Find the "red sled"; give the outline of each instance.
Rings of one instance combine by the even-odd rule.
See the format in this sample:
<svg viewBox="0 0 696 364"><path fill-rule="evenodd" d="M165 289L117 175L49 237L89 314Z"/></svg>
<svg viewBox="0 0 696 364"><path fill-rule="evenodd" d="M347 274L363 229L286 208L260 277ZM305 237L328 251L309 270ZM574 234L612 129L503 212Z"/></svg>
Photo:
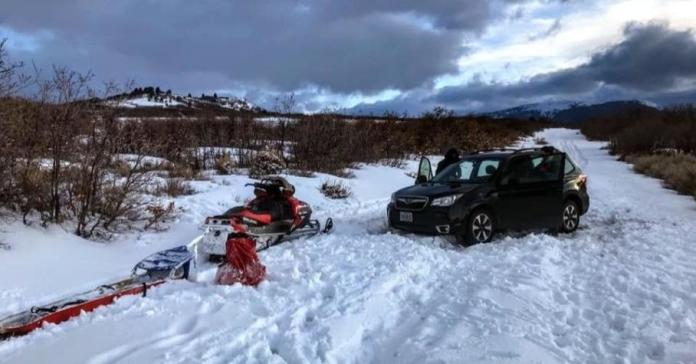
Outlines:
<svg viewBox="0 0 696 364"><path fill-rule="evenodd" d="M184 245L177 248L171 249L153 254L137 264L133 269L131 277L78 294L46 305L33 307L29 310L0 319L0 339L24 335L42 327L45 323L56 324L64 322L85 312L90 312L99 307L113 303L117 298L128 295L146 295L148 289L162 284L171 279L184 279L188 278L193 256Z"/></svg>

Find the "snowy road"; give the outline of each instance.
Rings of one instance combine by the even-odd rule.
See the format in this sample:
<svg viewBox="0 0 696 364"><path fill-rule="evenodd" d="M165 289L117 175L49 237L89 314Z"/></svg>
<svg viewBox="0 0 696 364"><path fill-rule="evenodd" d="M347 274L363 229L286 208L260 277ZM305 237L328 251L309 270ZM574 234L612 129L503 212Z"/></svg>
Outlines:
<svg viewBox="0 0 696 364"><path fill-rule="evenodd" d="M634 174L628 166L607 155L601 143L589 142L573 130L551 129L541 135L552 144L567 151L588 175L592 206L579 231L568 236L533 235L498 237L493 243L462 249L439 238L387 234L384 227L384 211L389 192L408 180L405 176L379 176L386 185L357 194L359 198L349 203L319 203L320 214L332 208L336 224L335 234L277 246L260 256L269 269L269 279L257 288L215 286L209 283L175 282L153 290L148 298L126 297L114 304L59 326L51 326L26 337L0 342L0 363L185 363L194 362L217 363L239 362L420 363L424 362L543 363L696 363L696 202L662 188L659 181Z"/></svg>

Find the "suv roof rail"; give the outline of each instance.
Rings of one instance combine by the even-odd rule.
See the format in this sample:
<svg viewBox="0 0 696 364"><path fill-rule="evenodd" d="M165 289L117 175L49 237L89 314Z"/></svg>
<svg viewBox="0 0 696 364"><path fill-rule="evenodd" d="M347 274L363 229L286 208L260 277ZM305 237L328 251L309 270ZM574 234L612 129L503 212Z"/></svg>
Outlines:
<svg viewBox="0 0 696 364"><path fill-rule="evenodd" d="M534 147L517 149L514 153L530 152L535 151L540 151L544 153L549 154L561 151L552 146L544 146L542 147Z"/></svg>
<svg viewBox="0 0 696 364"><path fill-rule="evenodd" d="M473 155L481 153L491 152L502 151L500 152L509 151L515 152L519 149L511 148L488 148L490 149L485 149L472 151L467 154L472 155Z"/></svg>
<svg viewBox="0 0 696 364"><path fill-rule="evenodd" d="M527 152L539 151L544 153L549 154L561 151L552 146L544 146L542 147L517 148L493 148L477 150L469 152L467 155L474 155L482 153L493 152L498 152L496 151L504 152L509 151L514 153L512 154Z"/></svg>

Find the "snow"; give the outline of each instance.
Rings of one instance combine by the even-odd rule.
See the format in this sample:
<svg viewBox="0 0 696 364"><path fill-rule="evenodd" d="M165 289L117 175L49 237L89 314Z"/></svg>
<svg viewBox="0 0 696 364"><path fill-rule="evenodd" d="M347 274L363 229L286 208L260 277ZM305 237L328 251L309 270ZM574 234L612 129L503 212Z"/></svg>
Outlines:
<svg viewBox="0 0 696 364"><path fill-rule="evenodd" d="M244 99L240 99L227 97L218 97L216 100L211 97L202 98L192 97L186 97L174 94L160 94L157 96L150 96L146 94L141 94L108 101L107 105L126 108L151 107L159 107L196 106L200 104L211 104L219 106L223 108L239 111L254 111L258 109L255 105Z"/></svg>
<svg viewBox="0 0 696 364"><path fill-rule="evenodd" d="M119 107L131 108L142 107L169 107L183 105L182 103L178 101L174 98L168 96L162 97L161 95L159 99L151 97L143 96L127 99L118 102L115 104Z"/></svg>
<svg viewBox="0 0 696 364"><path fill-rule="evenodd" d="M575 130L551 129L535 135L568 152L588 175L592 205L576 234L555 236L541 233L501 235L492 243L462 249L446 239L386 232L385 208L391 192L413 182L405 173L416 168L416 162L409 162L407 170L373 165L362 166L351 180L318 174L315 178L289 176L300 198L312 204L317 218L335 217L335 233L280 245L259 254L268 269L268 279L257 288L213 285L214 266L202 266L196 282L172 282L151 290L148 297L123 297L114 304L57 326L51 325L28 336L0 342L0 363L64 362L69 363L286 363L317 362L340 363L390 362L565 363L696 363L696 202L661 187L660 181L639 175L601 149L603 143L587 141ZM210 181L193 181L197 194L175 199L184 212L168 233L126 234L107 244L85 242L54 226L48 230L11 223L0 227L0 240L12 244L12 250L0 250L0 315L117 278L149 253L196 239L202 218L248 199L252 192L241 187L248 180L242 176L216 176ZM350 185L354 193L349 200L324 199L317 188L324 179L338 179ZM533 143L531 137L521 145Z"/></svg>

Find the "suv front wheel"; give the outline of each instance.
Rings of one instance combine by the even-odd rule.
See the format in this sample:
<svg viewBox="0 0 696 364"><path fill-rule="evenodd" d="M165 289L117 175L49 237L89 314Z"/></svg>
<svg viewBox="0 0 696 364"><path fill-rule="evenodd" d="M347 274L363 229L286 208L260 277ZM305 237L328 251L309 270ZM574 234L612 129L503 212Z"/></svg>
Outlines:
<svg viewBox="0 0 696 364"><path fill-rule="evenodd" d="M563 206L562 215L562 219L561 232L566 233L570 233L574 231L578 228L580 215L579 208L576 202L571 200L567 200Z"/></svg>
<svg viewBox="0 0 696 364"><path fill-rule="evenodd" d="M490 242L493 236L495 229L493 217L487 210L481 209L475 211L471 214L463 235L457 237L463 244L470 245Z"/></svg>

